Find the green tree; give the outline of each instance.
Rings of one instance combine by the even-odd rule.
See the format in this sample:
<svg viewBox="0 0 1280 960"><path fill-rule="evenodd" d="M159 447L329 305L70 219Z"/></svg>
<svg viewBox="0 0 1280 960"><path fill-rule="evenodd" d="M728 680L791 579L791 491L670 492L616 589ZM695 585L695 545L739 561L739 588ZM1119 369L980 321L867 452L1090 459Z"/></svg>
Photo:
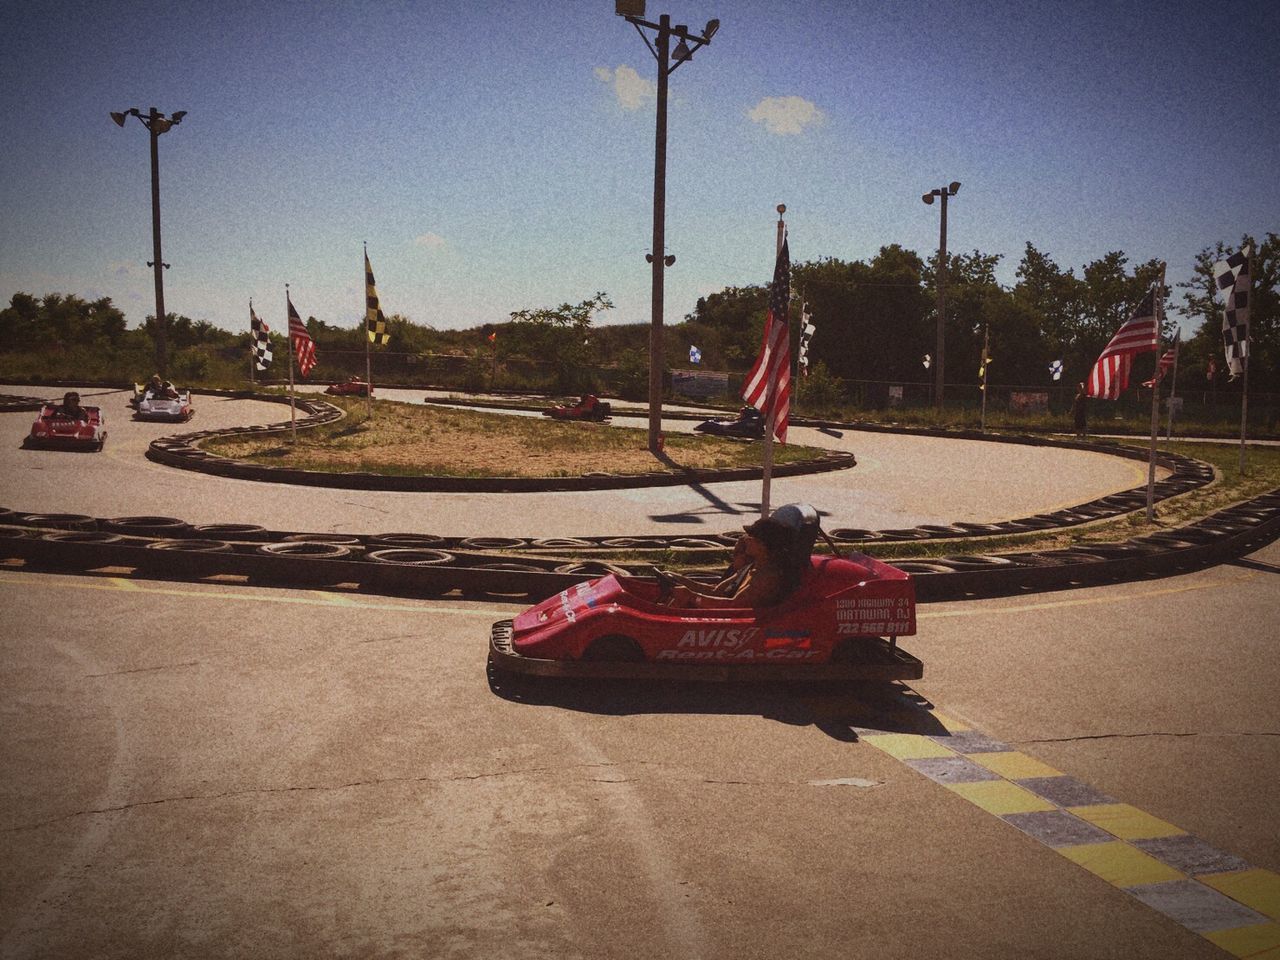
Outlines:
<svg viewBox="0 0 1280 960"><path fill-rule="evenodd" d="M126 332L125 314L113 305L110 298L87 301L75 295L49 294L40 299L25 293L15 293L9 306L0 312L0 350L21 352L47 349L68 350L78 346L101 351L119 346Z"/></svg>
<svg viewBox="0 0 1280 960"><path fill-rule="evenodd" d="M614 306L605 293L599 291L594 296L575 305L565 303L556 308L513 311L508 328L514 349L550 364L555 373L557 390L576 392L592 388L590 363L592 358L591 342L591 327L593 315Z"/></svg>
<svg viewBox="0 0 1280 960"><path fill-rule="evenodd" d="M1045 254L1028 241L1016 274L1019 280L1013 291L1015 298L1037 318L1048 352L1059 355L1053 358L1058 359L1079 338L1084 296L1084 282L1076 277L1073 269L1063 270Z"/></svg>
<svg viewBox="0 0 1280 960"><path fill-rule="evenodd" d="M848 380L916 380L920 376L919 357L926 351L924 321L928 305L921 283L923 261L913 252L894 244L882 247L870 262L838 260L830 257L797 265L793 271L792 289L809 305L816 331L809 348L812 363L824 363L834 376ZM793 323L793 334L798 341L799 331Z"/></svg>

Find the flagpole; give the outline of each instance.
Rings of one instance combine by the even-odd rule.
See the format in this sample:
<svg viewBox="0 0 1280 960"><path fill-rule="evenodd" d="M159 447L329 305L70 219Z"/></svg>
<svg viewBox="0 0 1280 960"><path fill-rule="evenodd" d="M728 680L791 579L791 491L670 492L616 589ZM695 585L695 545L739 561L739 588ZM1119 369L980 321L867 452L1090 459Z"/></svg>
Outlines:
<svg viewBox="0 0 1280 960"><path fill-rule="evenodd" d="M256 345L257 347L256 333L253 328L251 318L251 332L249 358L250 386L256 385L255 366L256 368ZM253 316L252 299L250 297L249 302L251 317Z"/></svg>
<svg viewBox="0 0 1280 960"><path fill-rule="evenodd" d="M798 408L800 380L800 349L798 348L792 362L792 366L791 385L796 403ZM804 298L803 289L798 291L802 305L801 314L801 339L803 339L805 308L807 302Z"/></svg>
<svg viewBox="0 0 1280 960"><path fill-rule="evenodd" d="M371 343L368 304L368 282L369 264L367 254L367 241L364 241L364 257L362 285L366 292L365 296L366 306L364 317L364 322L366 357L367 412L367 419L372 419L372 393L373 389L371 375Z"/></svg>
<svg viewBox="0 0 1280 960"><path fill-rule="evenodd" d="M1175 336L1174 347L1174 352L1171 375L1171 385L1170 394L1168 399L1169 407L1167 434L1167 440L1172 440L1172 428L1174 417L1174 402L1176 395L1176 379L1178 367L1178 360L1180 352L1180 332Z"/></svg>
<svg viewBox="0 0 1280 960"><path fill-rule="evenodd" d="M1163 317L1163 302L1165 278L1165 265L1163 265L1153 300L1153 311L1155 315L1154 333L1156 365L1152 386L1151 429L1149 452L1148 477L1146 505L1146 518L1148 522L1154 521L1154 497L1156 456L1159 421L1159 397L1160 393L1159 366L1161 324Z"/></svg>
<svg viewBox="0 0 1280 960"><path fill-rule="evenodd" d="M294 392L294 380L292 359L293 349L291 330L287 339L287 350L291 423L291 442L296 444L296 412ZM286 317L286 329L290 328L290 321L288 313L288 307L290 303L288 290L289 284L285 283L287 304Z"/></svg>
<svg viewBox="0 0 1280 960"><path fill-rule="evenodd" d="M980 432L985 433L985 415L987 400L987 365L989 361L989 326L984 325L984 342L982 362L982 381L981 388L982 396L980 420Z"/></svg>
<svg viewBox="0 0 1280 960"><path fill-rule="evenodd" d="M773 465L773 431L772 424L766 420L764 427L762 462L762 484L761 519L769 517L770 509L771 477ZM782 215L786 209L784 204L778 204L777 209L779 216L777 224L776 249L775 257L780 256L784 242L785 234L785 223ZM788 318L784 317L781 322L786 323Z"/></svg>
<svg viewBox="0 0 1280 960"><path fill-rule="evenodd" d="M1245 473L1246 467L1247 398L1248 388L1249 354L1250 329L1247 325L1244 341L1244 352L1242 358L1241 436L1239 458L1239 472L1242 477ZM1252 302L1253 253L1251 246L1246 268L1249 275L1249 287L1246 293L1246 305L1250 312L1249 320L1252 321ZM1231 296L1234 296L1234 286Z"/></svg>

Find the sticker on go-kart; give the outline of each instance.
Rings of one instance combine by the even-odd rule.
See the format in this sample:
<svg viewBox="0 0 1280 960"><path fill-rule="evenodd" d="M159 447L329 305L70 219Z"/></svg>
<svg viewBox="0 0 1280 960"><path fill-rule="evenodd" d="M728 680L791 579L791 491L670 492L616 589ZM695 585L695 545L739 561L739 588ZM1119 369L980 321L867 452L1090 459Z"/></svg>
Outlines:
<svg viewBox="0 0 1280 960"><path fill-rule="evenodd" d="M727 648L722 647L711 649L668 649L657 652L656 660L718 661L741 662L760 660L803 660L819 658L820 651L809 649L779 648L761 651L752 647L738 648Z"/></svg>
<svg viewBox="0 0 1280 960"><path fill-rule="evenodd" d="M760 632L759 628L752 627L748 628L730 628L690 629L685 631L676 644L676 649L699 649L712 648L735 649L751 642Z"/></svg>
<svg viewBox="0 0 1280 960"><path fill-rule="evenodd" d="M837 635L877 634L905 634L914 632L912 602L906 597L855 597L837 599L836 607Z"/></svg>
<svg viewBox="0 0 1280 960"><path fill-rule="evenodd" d="M771 631L766 634L764 640L765 649L770 650L782 647L791 647L797 649L810 649L812 645L811 632L803 630L799 631Z"/></svg>

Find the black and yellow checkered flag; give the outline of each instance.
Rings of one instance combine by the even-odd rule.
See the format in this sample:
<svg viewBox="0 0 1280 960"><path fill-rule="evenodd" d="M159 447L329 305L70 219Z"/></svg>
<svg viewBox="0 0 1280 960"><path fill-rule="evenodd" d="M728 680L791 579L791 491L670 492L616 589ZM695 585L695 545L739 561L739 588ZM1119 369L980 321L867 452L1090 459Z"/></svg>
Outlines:
<svg viewBox="0 0 1280 960"><path fill-rule="evenodd" d="M376 289L374 276L369 259L366 251L365 256L366 305L366 329L369 340L376 345L386 345L390 338L385 317L380 308L378 295Z"/></svg>

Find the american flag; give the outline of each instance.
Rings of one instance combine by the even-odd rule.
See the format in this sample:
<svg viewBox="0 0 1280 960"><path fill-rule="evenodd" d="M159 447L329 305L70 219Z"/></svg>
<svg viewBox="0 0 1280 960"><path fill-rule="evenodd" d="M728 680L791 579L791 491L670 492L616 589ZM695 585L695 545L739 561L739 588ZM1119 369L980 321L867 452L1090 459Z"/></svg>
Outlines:
<svg viewBox="0 0 1280 960"><path fill-rule="evenodd" d="M369 259L366 252L364 257L365 267L366 295L366 330L369 341L376 345L384 345L388 343L390 338L387 329L386 319L381 310L373 273Z"/></svg>
<svg viewBox="0 0 1280 960"><path fill-rule="evenodd" d="M291 345L297 358L299 370L302 376L307 376L316 363L315 344L308 333L288 295L287 299L289 330Z"/></svg>
<svg viewBox="0 0 1280 960"><path fill-rule="evenodd" d="M1223 325L1224 348L1231 379L1241 375L1248 352L1249 331L1250 247L1246 247L1216 265L1213 269L1218 290L1227 290Z"/></svg>
<svg viewBox="0 0 1280 960"><path fill-rule="evenodd" d="M759 410L765 422L779 441L785 443L789 418L790 360L788 310L790 295L789 244L785 238L777 258L768 311L760 353L744 384L742 396L745 401Z"/></svg>
<svg viewBox="0 0 1280 960"><path fill-rule="evenodd" d="M1175 364L1180 342L1180 329L1175 332L1174 342L1161 355L1159 359L1156 372L1152 380L1144 382L1143 386L1149 388L1160 382Z"/></svg>
<svg viewBox="0 0 1280 960"><path fill-rule="evenodd" d="M251 334L251 353L254 359L256 369L261 372L267 369L272 359L272 352L269 337L269 329L266 323L257 316L250 300Z"/></svg>
<svg viewBox="0 0 1280 960"><path fill-rule="evenodd" d="M1128 321L1117 332L1101 353L1088 378L1086 392L1089 397L1115 400L1127 386L1133 357L1140 353L1157 350L1159 346L1159 306L1156 293L1163 287L1163 278L1151 287Z"/></svg>

